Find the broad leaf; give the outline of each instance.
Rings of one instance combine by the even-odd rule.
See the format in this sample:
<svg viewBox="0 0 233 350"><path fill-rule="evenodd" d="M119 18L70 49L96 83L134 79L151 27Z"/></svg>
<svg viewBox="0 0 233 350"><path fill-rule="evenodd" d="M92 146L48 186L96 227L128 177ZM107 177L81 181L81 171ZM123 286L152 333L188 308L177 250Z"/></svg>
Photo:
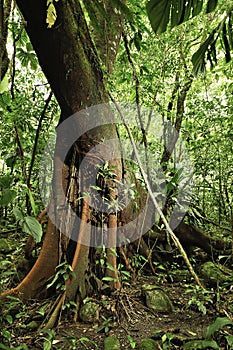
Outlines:
<svg viewBox="0 0 233 350"><path fill-rule="evenodd" d="M161 33L165 31L166 31L168 23L169 23L170 15L172 0L165 1L163 0L150 0L147 4L147 11L150 22L153 29L157 34Z"/></svg>
<svg viewBox="0 0 233 350"><path fill-rule="evenodd" d="M227 63L230 62L231 58L230 47L230 41L228 39L227 30L227 26L225 22L223 24L222 32L223 44L225 52L225 58Z"/></svg>
<svg viewBox="0 0 233 350"><path fill-rule="evenodd" d="M4 190L3 190L0 197L0 206L6 206L12 202L15 198L17 193L16 192L15 190L12 190L8 188Z"/></svg>
<svg viewBox="0 0 233 350"><path fill-rule="evenodd" d="M194 54L192 58L193 68L194 74L197 76L201 73L205 72L206 62L206 54L207 52L213 44L215 40L215 29L211 34L199 48Z"/></svg>
<svg viewBox="0 0 233 350"><path fill-rule="evenodd" d="M184 345L183 349L185 350L202 349L213 349L218 350L220 349L218 345L215 341L199 340L193 340L191 341L190 341L185 344Z"/></svg>
<svg viewBox="0 0 233 350"><path fill-rule="evenodd" d="M231 348L233 348L233 335L229 335L227 336L226 334L225 339L226 339L228 344L230 347Z"/></svg>
<svg viewBox="0 0 233 350"><path fill-rule="evenodd" d="M208 326L206 334L206 338L207 340L210 339L213 334L223 328L224 326L229 325L233 326L233 322L226 317L217 317L214 323L209 326Z"/></svg>
<svg viewBox="0 0 233 350"><path fill-rule="evenodd" d="M42 227L36 219L36 218L29 216L28 216L24 218L24 222L23 223L22 228L24 232L29 234L33 236L33 237L37 243L41 241L42 235Z"/></svg>
<svg viewBox="0 0 233 350"><path fill-rule="evenodd" d="M226 16L217 26L211 33L208 37L195 53L192 58L193 68L194 75L198 76L201 73L205 73L206 69L206 61L208 60L212 69L217 62L217 48L219 51L219 45L217 45L221 38L222 50L225 55L225 59L226 63L230 62L231 58L231 50L233 50L233 34L232 27L233 23L232 16L232 10Z"/></svg>
<svg viewBox="0 0 233 350"><path fill-rule="evenodd" d="M216 6L217 6L218 0L209 0L207 4L207 13L209 13L215 10Z"/></svg>
<svg viewBox="0 0 233 350"><path fill-rule="evenodd" d="M171 29L180 24L198 15L203 10L204 2L203 0L170 0L166 1L162 0L149 0L147 4L147 12L152 27L155 33L159 34L166 31L169 24ZM193 55L192 60L194 69L193 70L196 76L206 71L206 62L209 61L211 67L212 69L217 62L217 43L219 40L221 33L222 43L222 48L224 52L226 61L228 63L231 59L231 51L233 48L233 34L232 27L233 23L232 18L232 10L231 8L225 17L210 34L206 40L202 43L197 52ZM218 0L207 0L206 13L214 11L218 3Z"/></svg>
<svg viewBox="0 0 233 350"><path fill-rule="evenodd" d="M4 92L9 90L9 83L7 74L6 74L0 83L0 94L2 94Z"/></svg>
<svg viewBox="0 0 233 350"><path fill-rule="evenodd" d="M32 193L32 191L28 188L27 190L30 202L34 215L36 215L36 206Z"/></svg>
<svg viewBox="0 0 233 350"><path fill-rule="evenodd" d="M24 216L22 212L17 208L15 208L13 209L13 213L15 216L17 221L24 220Z"/></svg>
<svg viewBox="0 0 233 350"><path fill-rule="evenodd" d="M11 186L13 179L13 177L11 175L7 174L8 175L4 175L0 176L0 187L3 188L9 188Z"/></svg>
<svg viewBox="0 0 233 350"><path fill-rule="evenodd" d="M147 11L150 22L153 29L155 33L159 34L165 32L167 27L169 23L172 28L198 15L202 11L204 0L187 0L189 1L181 0L170 0L166 1L162 0L149 0L147 3ZM208 13L212 11L216 8L217 4L217 0L209 0L207 4L206 12Z"/></svg>

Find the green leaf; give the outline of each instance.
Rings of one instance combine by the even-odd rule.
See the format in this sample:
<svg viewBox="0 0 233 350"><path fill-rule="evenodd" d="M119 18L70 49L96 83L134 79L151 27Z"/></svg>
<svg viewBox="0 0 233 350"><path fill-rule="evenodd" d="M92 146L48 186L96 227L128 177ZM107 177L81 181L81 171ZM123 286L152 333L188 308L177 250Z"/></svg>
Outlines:
<svg viewBox="0 0 233 350"><path fill-rule="evenodd" d="M8 83L9 85L8 79L8 75L6 74L0 83L0 94L2 94L4 92L9 90L9 86Z"/></svg>
<svg viewBox="0 0 233 350"><path fill-rule="evenodd" d="M192 17L194 17L198 15L202 10L203 6L203 1L195 0L197 1L194 1L192 13Z"/></svg>
<svg viewBox="0 0 233 350"><path fill-rule="evenodd" d="M43 350L50 350L52 348L52 344L50 340L46 340L43 344Z"/></svg>
<svg viewBox="0 0 233 350"><path fill-rule="evenodd" d="M229 348L233 348L233 336L231 335L227 335L229 336L225 336L225 340L226 338L228 345L231 347Z"/></svg>
<svg viewBox="0 0 233 350"><path fill-rule="evenodd" d="M229 325L233 325L233 322L226 317L219 317L217 318L216 318L215 322L209 326L208 326L206 334L206 339L209 340L213 334L223 328L224 326Z"/></svg>
<svg viewBox="0 0 233 350"><path fill-rule="evenodd" d="M18 193L14 190L8 189L6 189L2 191L0 199L0 206L4 207L5 206L9 205L15 198L17 194Z"/></svg>
<svg viewBox="0 0 233 350"><path fill-rule="evenodd" d="M17 207L13 209L13 213L15 216L17 221L24 220L24 216L22 212L17 208Z"/></svg>
<svg viewBox="0 0 233 350"><path fill-rule="evenodd" d="M169 21L170 12L171 8L172 0L165 1L163 0L151 0L146 4L148 16L152 27L155 33L160 34L158 33L163 33L167 28Z"/></svg>
<svg viewBox="0 0 233 350"><path fill-rule="evenodd" d="M215 341L199 340L193 340L184 344L184 345L183 349L185 350L208 349L213 349L218 350L220 349L218 345Z"/></svg>
<svg viewBox="0 0 233 350"><path fill-rule="evenodd" d="M217 6L218 0L208 0L206 12L209 13L215 10L216 6Z"/></svg>
<svg viewBox="0 0 233 350"><path fill-rule="evenodd" d="M6 350L10 350L10 348L6 346L5 345L0 343L0 349Z"/></svg>
<svg viewBox="0 0 233 350"><path fill-rule="evenodd" d="M223 25L222 32L223 42L225 53L225 55L226 63L230 62L231 58L230 48L230 44L228 40L227 31L227 27L225 22Z"/></svg>
<svg viewBox="0 0 233 350"><path fill-rule="evenodd" d="M205 73L206 69L206 64L205 57L207 52L211 45L212 44L215 42L215 30L214 30L205 41L194 54L192 57L193 69L194 75L197 76L201 73Z"/></svg>
<svg viewBox="0 0 233 350"><path fill-rule="evenodd" d="M184 5L184 1L173 1L172 7L171 18L171 26L172 28L180 24L182 20L182 10Z"/></svg>
<svg viewBox="0 0 233 350"><path fill-rule="evenodd" d="M0 107L2 107L4 109L8 106L12 105L11 104L11 97L9 93L10 92L5 92L1 94L0 95Z"/></svg>
<svg viewBox="0 0 233 350"><path fill-rule="evenodd" d="M59 278L59 274L56 274L50 283L47 284L46 288L48 289L54 285L55 285L55 283Z"/></svg>
<svg viewBox="0 0 233 350"><path fill-rule="evenodd" d="M24 232L29 234L33 236L33 237L37 243L41 241L42 235L42 227L39 223L36 218L29 216L28 216L24 218L24 222L23 223L22 228Z"/></svg>
<svg viewBox="0 0 233 350"><path fill-rule="evenodd" d="M116 282L119 280L116 278L111 277L105 276L107 277L103 277L102 280L103 281L112 281Z"/></svg>
<svg viewBox="0 0 233 350"><path fill-rule="evenodd" d="M28 187L27 190L27 191L29 198L30 202L33 212L34 215L36 215L36 207L35 202L31 191Z"/></svg>
<svg viewBox="0 0 233 350"><path fill-rule="evenodd" d="M32 70L36 70L38 66L38 63L36 55L33 53L32 55L31 53L30 60L30 65Z"/></svg>
<svg viewBox="0 0 233 350"><path fill-rule="evenodd" d="M188 20L193 17L197 16L202 10L203 6L203 0L187 0L189 1L181 0L170 0L166 1L162 0L149 0L147 3L147 11L150 22L153 29L156 34L159 34L165 32L169 23L170 23L171 27L172 28ZM209 11L215 8L214 5L214 0L209 1Z"/></svg>
<svg viewBox="0 0 233 350"><path fill-rule="evenodd" d="M13 319L11 315L7 314L6 317L7 322L10 324L12 324L13 323Z"/></svg>
<svg viewBox="0 0 233 350"><path fill-rule="evenodd" d="M11 186L13 179L13 177L8 174L9 175L4 175L0 177L0 187L3 188L9 188Z"/></svg>
<svg viewBox="0 0 233 350"><path fill-rule="evenodd" d="M112 264L106 263L107 268L112 271L115 272L115 268L111 265Z"/></svg>

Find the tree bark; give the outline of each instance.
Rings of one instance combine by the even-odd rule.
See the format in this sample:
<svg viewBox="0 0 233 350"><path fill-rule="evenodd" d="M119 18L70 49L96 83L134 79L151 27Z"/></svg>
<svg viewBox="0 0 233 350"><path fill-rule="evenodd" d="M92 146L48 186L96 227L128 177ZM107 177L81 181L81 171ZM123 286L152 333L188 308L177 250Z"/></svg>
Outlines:
<svg viewBox="0 0 233 350"><path fill-rule="evenodd" d="M61 109L60 124L75 113L90 106L96 105L107 101L107 96L104 85L103 76L95 47L91 39L80 3L75 0L61 0L55 3L57 15L56 22L52 28L47 28L46 21L46 0L17 0L17 4L25 20L26 29L39 60L40 65L48 80ZM35 265L29 274L14 290L4 293L6 294L19 294L23 298L33 298L38 296L38 290L42 289L41 281L45 282L55 273L55 268L64 252L59 250L60 244L65 251L68 246L67 239L61 238L59 233L49 219L46 235L40 255ZM72 171L72 166L79 166L84 156L95 146L106 140L118 138L115 123L104 125L104 114L103 117L103 124L87 132L81 136L67 156L65 163L59 158L59 152L69 140L64 139L62 135L58 134L55 152L55 169L62 162L63 169L62 174L62 180L54 178L53 194L56 191L56 182L62 181L65 194L72 197L70 193L77 194L79 189L70 189L71 185ZM76 273L76 292L73 283L69 284L71 290L66 292L70 299L81 291L81 298L85 296L84 288L89 256L89 249L77 242L75 253L71 258L72 266ZM120 158L117 150L113 149L110 154L115 163ZM51 201L49 210L56 211L56 192ZM64 220L67 220L67 212L59 213ZM82 206L79 217L83 217L83 211L89 210ZM79 258L86 271L78 267ZM121 177L121 166L118 161L119 180ZM73 195L72 202L73 207L78 199ZM85 124L85 120L81 120L81 125ZM82 174L84 183L86 174Z"/></svg>
<svg viewBox="0 0 233 350"><path fill-rule="evenodd" d="M7 45L8 29L8 25L11 8L11 0L0 0L0 82L4 77L7 71L9 62L6 45Z"/></svg>

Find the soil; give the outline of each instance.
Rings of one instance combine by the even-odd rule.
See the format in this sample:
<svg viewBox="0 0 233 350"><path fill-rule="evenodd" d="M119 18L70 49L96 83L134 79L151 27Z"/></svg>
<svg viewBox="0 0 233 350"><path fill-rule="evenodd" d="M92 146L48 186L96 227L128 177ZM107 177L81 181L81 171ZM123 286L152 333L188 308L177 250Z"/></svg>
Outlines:
<svg viewBox="0 0 233 350"><path fill-rule="evenodd" d="M100 305L99 322L95 324L87 324L80 322L73 323L72 320L62 320L54 332L36 332L22 326L22 319L7 328L13 335L10 345L14 347L25 344L32 350L43 349L66 350L79 349L93 349L104 350L104 338L110 335L114 335L119 339L122 349L128 349L137 348L137 344L143 339L149 337L159 341L159 349L182 349L182 345L188 340L197 339L205 339L207 327L215 321L216 317L231 317L233 296L230 289L221 292L220 301L216 299L216 293L212 290L207 293L203 293L190 278L188 271L182 270L180 276L184 275L183 280L175 282L171 274L161 273L155 276L142 276L121 290L110 295L106 294L99 295L91 299ZM174 311L168 314L154 312L146 307L141 291L141 286L146 283L159 285L168 295L174 306ZM39 303L28 305L27 314L31 316L24 321L26 325L35 319ZM222 349L231 349L223 344ZM175 272L174 277L179 275Z"/></svg>
<svg viewBox="0 0 233 350"><path fill-rule="evenodd" d="M141 297L141 283L151 283L151 279L143 278L143 282L140 278L137 284L123 291L119 299L119 320L115 322L107 333L96 333L96 327L81 324L73 325L66 323L60 325L58 338L62 341L61 337L64 337L63 342L69 333L76 338L85 337L91 339L98 345L98 349L102 350L105 337L108 335L114 335L119 339L122 349L132 349L129 338L138 344L142 339L150 337L154 339L161 339L162 335L168 333L172 333L176 337L174 348L179 349L183 341L189 339L201 339L205 338L206 329L215 319L214 313L209 310L205 316L197 311L191 309L187 310L187 304L190 296L184 294L186 288L179 285L164 285L164 290L168 292L175 308L173 313L167 314L163 314L157 313L149 309L145 306ZM94 346L87 349L95 349ZM112 300L113 306L116 301Z"/></svg>

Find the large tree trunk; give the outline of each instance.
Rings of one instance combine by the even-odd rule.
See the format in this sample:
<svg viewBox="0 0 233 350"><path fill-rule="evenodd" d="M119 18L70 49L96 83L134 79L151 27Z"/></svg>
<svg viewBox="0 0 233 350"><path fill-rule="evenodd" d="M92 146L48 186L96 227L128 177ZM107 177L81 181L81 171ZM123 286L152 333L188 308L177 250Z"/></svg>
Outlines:
<svg viewBox="0 0 233 350"><path fill-rule="evenodd" d="M11 7L11 0L1 0L0 3L0 82L4 77L7 71L9 62L6 45L7 45L8 29L8 24L10 15Z"/></svg>
<svg viewBox="0 0 233 350"><path fill-rule="evenodd" d="M57 19L54 26L48 30L46 22L46 0L18 0L17 4L25 19L27 31L40 63L61 108L60 124L65 121L73 114L90 106L96 105L107 101L107 96L104 86L102 73L96 51L91 39L81 6L77 0L61 0L55 3L57 14ZM77 197L80 190L72 179L77 174L78 168L84 158L93 148L104 140L118 139L115 123L111 122L105 125L105 113L101 113L100 118L102 118L99 126L88 131L88 125L85 125L85 119L77 120L77 124L87 131L78 139L66 156L65 160L59 156L70 141L62 134L57 136L55 155L55 174L53 184L53 195L48 210L53 215L61 217L69 236L72 231L72 222L67 224L69 212L58 212L57 199L58 195L57 190L62 182L63 190L69 201L71 209L78 211L81 221L79 232L72 233L73 244L69 243L69 238L61 235L53 224L54 220L50 218L41 252L34 267L22 282L13 290L5 293L5 296L12 293L17 294L24 298L33 298L43 294L46 282L54 274L56 265L65 254L77 276L69 284L67 295L69 299L78 299L77 294L84 298L87 292L86 273L89 267L89 250L88 243L84 245L81 240L85 232L83 227L90 224L90 209L83 198L81 206L77 208ZM116 263L116 256L109 250L106 261L115 268L115 272L110 269L106 268L106 275L112 277L112 287L119 288L119 282L115 282L117 278ZM110 160L117 166L116 177L121 180L121 163L116 159L120 159L118 149L113 148L110 152ZM117 217L114 213L109 216L107 226L114 229L117 223ZM83 191L85 188L89 169L83 171L82 177ZM93 167L98 165L98 159L91 158L88 164ZM117 239L111 237L113 245ZM113 197L118 194L114 193Z"/></svg>

